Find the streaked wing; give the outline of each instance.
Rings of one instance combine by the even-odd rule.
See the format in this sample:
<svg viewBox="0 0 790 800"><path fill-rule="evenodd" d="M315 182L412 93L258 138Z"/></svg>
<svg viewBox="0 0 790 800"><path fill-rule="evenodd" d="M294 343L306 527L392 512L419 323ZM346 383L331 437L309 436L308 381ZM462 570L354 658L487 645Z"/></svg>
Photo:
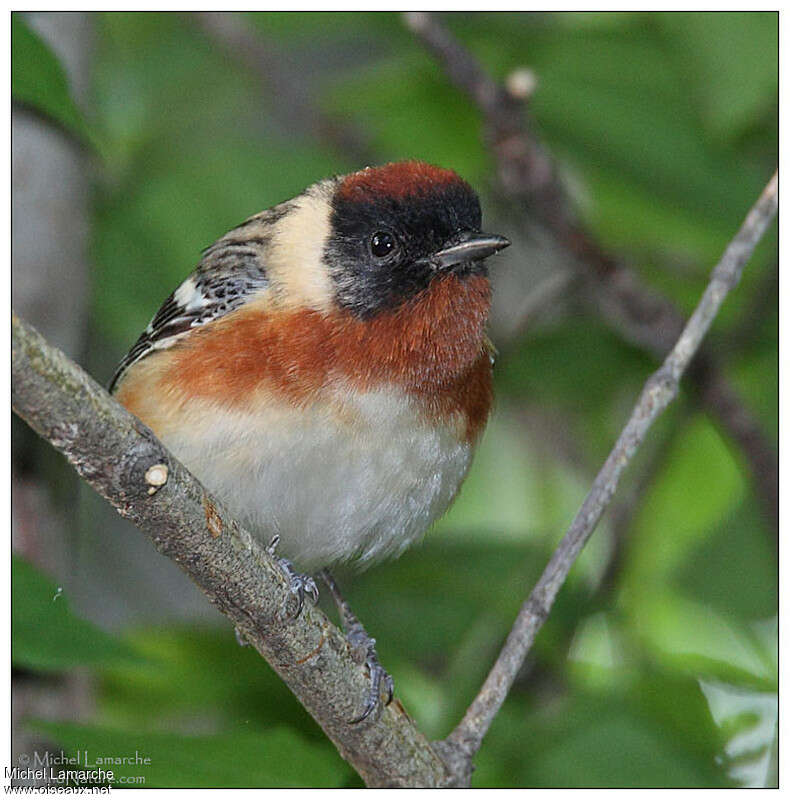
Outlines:
<svg viewBox="0 0 790 800"><path fill-rule="evenodd" d="M216 319L238 308L254 296L267 289L269 284L262 261L266 238L250 232L251 220L232 231L206 250L198 267L165 301L149 324L119 365L109 385L111 394L128 368L154 351L170 347L193 328Z"/></svg>

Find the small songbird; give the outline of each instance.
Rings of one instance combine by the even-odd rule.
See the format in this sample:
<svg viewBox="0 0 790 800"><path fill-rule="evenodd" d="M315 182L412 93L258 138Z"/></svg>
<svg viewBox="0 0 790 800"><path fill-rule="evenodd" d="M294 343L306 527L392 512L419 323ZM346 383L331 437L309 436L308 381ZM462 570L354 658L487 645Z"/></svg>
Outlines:
<svg viewBox="0 0 790 800"><path fill-rule="evenodd" d="M413 161L371 168L317 182L295 198L254 215L207 248L195 271L169 296L115 372L110 388L251 532L277 532L282 562L299 597L316 592L313 581L290 567L310 571L351 560L361 567L402 553L450 506L466 474L492 404L492 350L485 333L491 291L484 259L510 244L504 237L481 233L481 207L475 191L453 171ZM383 674L370 643L368 663L374 685L363 718L375 707ZM339 599L348 631L359 624Z"/></svg>

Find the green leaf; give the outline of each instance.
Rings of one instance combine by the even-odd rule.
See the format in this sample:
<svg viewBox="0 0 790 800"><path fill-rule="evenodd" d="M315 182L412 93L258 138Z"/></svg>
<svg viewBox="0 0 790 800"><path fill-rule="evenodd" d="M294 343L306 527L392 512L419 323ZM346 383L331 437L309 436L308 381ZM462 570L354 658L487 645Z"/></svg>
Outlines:
<svg viewBox="0 0 790 800"><path fill-rule="evenodd" d="M114 772L116 779L142 776L143 782L115 782L116 786L172 788L315 787L326 788L344 786L352 777L351 770L330 744L312 744L289 728L277 728L265 731L237 731L220 735L194 736L155 732L132 732L94 725L36 721L29 724L33 729L50 737L60 746L83 759L86 750L88 763ZM150 760L150 764L113 765L112 758L133 757ZM99 759L110 759L109 763L99 763ZM81 760L79 767L71 768L85 768Z"/></svg>
<svg viewBox="0 0 790 800"><path fill-rule="evenodd" d="M67 597L58 586L22 558L14 556L12 560L12 662L15 667L45 671L59 671L80 665L140 663L143 657L133 648L77 616L70 610Z"/></svg>
<svg viewBox="0 0 790 800"><path fill-rule="evenodd" d="M82 115L71 96L65 73L58 60L49 47L30 28L19 13L12 13L12 96L14 100L32 106L87 142L91 143L91 134Z"/></svg>

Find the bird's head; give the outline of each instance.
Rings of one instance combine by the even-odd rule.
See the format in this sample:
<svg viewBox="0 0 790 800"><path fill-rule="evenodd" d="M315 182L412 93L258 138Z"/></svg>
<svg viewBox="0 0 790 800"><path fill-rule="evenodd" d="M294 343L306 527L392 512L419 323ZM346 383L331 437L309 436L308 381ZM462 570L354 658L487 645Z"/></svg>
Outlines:
<svg viewBox="0 0 790 800"><path fill-rule="evenodd" d="M481 232L481 212L479 200L473 189L454 172L413 160L374 167L316 184L290 204L276 225L273 251L275 272L280 273L294 299L322 309L340 308L363 320L385 311L395 310L427 289L435 279L452 274L461 277L486 274L485 258L509 245L507 238ZM276 270L279 262L288 269ZM293 252L297 240L299 252Z"/></svg>

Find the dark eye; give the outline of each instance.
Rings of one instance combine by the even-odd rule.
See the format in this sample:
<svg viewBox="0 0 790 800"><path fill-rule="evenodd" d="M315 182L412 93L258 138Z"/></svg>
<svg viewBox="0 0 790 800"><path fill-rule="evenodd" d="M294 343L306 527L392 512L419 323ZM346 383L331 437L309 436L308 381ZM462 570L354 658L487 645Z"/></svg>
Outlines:
<svg viewBox="0 0 790 800"><path fill-rule="evenodd" d="M384 231L378 231L372 236L370 242L370 249L373 255L378 258L382 258L387 256L396 249L397 244L393 235Z"/></svg>

